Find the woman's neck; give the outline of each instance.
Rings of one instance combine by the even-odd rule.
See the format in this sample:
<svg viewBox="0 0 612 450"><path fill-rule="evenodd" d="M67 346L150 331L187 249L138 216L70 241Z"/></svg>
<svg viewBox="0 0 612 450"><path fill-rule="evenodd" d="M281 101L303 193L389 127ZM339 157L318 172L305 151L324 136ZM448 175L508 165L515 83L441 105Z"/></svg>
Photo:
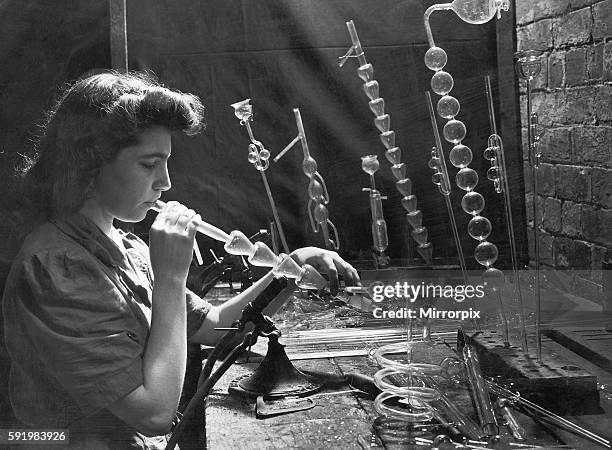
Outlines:
<svg viewBox="0 0 612 450"><path fill-rule="evenodd" d="M94 222L103 233L112 238L111 233L113 229L113 224L114 218L112 215L108 214L96 203L89 200L84 203L79 212Z"/></svg>

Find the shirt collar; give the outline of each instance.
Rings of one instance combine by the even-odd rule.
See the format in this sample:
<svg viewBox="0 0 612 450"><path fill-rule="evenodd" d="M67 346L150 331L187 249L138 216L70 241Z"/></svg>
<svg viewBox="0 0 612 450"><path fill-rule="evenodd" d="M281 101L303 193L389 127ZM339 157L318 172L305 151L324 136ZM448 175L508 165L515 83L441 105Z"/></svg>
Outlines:
<svg viewBox="0 0 612 450"><path fill-rule="evenodd" d="M60 230L76 241L90 252L106 265L110 267L122 266L125 265L125 259L123 254L114 242L105 234L100 229L96 224L84 215L80 213L76 213L72 215L60 218L51 219L51 223L55 224Z"/></svg>

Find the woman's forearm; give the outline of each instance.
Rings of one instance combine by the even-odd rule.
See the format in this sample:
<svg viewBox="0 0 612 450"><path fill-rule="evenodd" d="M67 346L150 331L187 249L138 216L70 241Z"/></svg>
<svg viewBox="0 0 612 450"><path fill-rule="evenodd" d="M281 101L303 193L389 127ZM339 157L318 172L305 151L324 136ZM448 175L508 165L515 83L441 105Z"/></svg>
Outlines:
<svg viewBox="0 0 612 450"><path fill-rule="evenodd" d="M185 301L186 291L184 282L177 281L165 282L156 284L153 293L152 319L148 343L143 359L144 387L165 404L172 405L172 409L176 409L180 397L186 366L186 306Z"/></svg>
<svg viewBox="0 0 612 450"><path fill-rule="evenodd" d="M230 327L235 320L239 319L243 308L251 301L258 297L274 279L273 274L269 272L247 289L221 305L212 308L204 320L199 330L191 337L191 341L207 345L215 345L217 341L223 333L214 330L220 328ZM269 308L265 308L264 312L268 313ZM273 303L277 303L276 299Z"/></svg>
<svg viewBox="0 0 612 450"><path fill-rule="evenodd" d="M138 431L146 435L160 435L168 432L174 419L182 388L186 366L186 325L185 282L178 280L156 280L153 292L152 321L148 341L143 357L143 384L125 397L109 407L110 411Z"/></svg>

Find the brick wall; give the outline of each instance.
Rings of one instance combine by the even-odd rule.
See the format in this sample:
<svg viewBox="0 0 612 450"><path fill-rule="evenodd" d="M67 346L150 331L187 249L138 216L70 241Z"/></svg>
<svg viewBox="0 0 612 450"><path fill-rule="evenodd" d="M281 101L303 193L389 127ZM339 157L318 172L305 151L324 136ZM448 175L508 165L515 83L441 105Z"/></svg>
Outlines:
<svg viewBox="0 0 612 450"><path fill-rule="evenodd" d="M546 131L541 140L542 162L538 175L538 192L536 197L541 217L536 218L539 235L541 262L552 267L584 270L575 279L574 289L602 300L606 294L602 292L602 265L612 257L612 0L516 0L517 45L519 50L534 49L543 51L542 71L534 82L533 107ZM533 259L533 196L526 141L526 94L524 84L520 93L527 209L530 245L530 258Z"/></svg>

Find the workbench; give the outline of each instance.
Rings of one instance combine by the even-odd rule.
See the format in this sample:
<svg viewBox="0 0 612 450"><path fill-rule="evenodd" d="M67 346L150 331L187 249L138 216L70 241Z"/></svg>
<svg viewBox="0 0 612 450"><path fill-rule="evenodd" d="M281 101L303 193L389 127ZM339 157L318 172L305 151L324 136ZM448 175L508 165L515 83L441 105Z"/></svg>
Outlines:
<svg viewBox="0 0 612 450"><path fill-rule="evenodd" d="M393 444L393 435L385 432L385 423L374 408L373 396L354 391L347 384L327 383L321 390L310 397L317 405L311 409L292 412L262 419L256 417L256 398L228 393L228 389L238 379L253 372L266 354L267 340L261 337L247 358L242 358L222 377L206 400L204 416L206 435L205 441L208 449L285 449L289 448L312 449L324 448L345 449L380 448L395 449L429 449L430 445ZM554 300L546 298L547 304L555 304L555 309L545 313L545 322L566 324L564 326L544 326L542 336L542 355L551 355L559 362L562 382L567 371L581 371L589 376L575 380L580 389L572 393L572 383L553 386L556 398L550 400L554 408L569 406L561 414L569 420L606 439L612 437L612 389L612 367L609 363L609 356L593 356L580 350L586 345L593 346L585 341L595 338L600 348L612 340L612 332L605 330L606 317L589 310L597 307L584 302L577 309L572 303L567 309L559 306L568 302L556 296ZM287 354L297 368L306 372L337 374L357 373L372 376L380 369L366 352L387 343L370 339L364 330L361 340L357 339L354 349L335 347L328 351L305 350L302 344L309 331L294 332L290 328L281 338L280 342L286 344ZM604 447L562 429L521 413L515 412L528 437L522 444L550 448L598 449ZM457 327L446 322L446 327L434 326L437 358L441 359L443 355L452 356L457 343ZM467 384L463 383L450 388L452 398L461 409L478 422ZM316 313L312 322L318 328L327 327L337 333L338 323ZM339 324L352 336L359 332L358 321ZM584 384L590 391L582 398L575 398ZM491 332L484 332L483 343L490 342ZM426 426L424 436L431 437L431 429ZM445 433L445 428L438 427L435 433ZM320 330L312 330L313 336L319 336ZM510 353L521 353L515 346ZM523 385L526 390L529 385L528 379ZM419 435L418 431L411 434L412 438ZM557 368L544 365L554 372ZM406 339L399 332L398 339ZM534 359L530 364L537 366ZM521 449L515 446L507 448Z"/></svg>
<svg viewBox="0 0 612 450"><path fill-rule="evenodd" d="M373 398L367 395L351 391L349 385L325 387L312 398L316 403L315 408L257 420L255 412L255 398L242 397L228 394L228 387L233 380L253 371L261 359L251 357L251 362L234 365L221 379L207 400L205 411L207 448L212 450L221 449L244 449L331 448L338 449L383 448L372 426L379 414L373 408ZM535 423L533 419L522 414L516 413L529 435L527 443L550 448L555 445L565 444L578 449L603 448L555 427ZM301 360L294 361L296 367L303 370L340 374L355 372L372 375L379 369L365 356L350 356ZM608 437L612 427L612 406L609 399L603 396L600 400L600 409L589 414L577 416L565 416L570 420L604 437ZM549 339L543 338L543 351L563 352L565 356L574 358L575 364L597 374L601 383L612 380L612 375L600 369ZM466 386L459 388L457 396L462 407L474 414ZM384 448L404 448L425 449L429 446L417 446L393 445L388 441Z"/></svg>

